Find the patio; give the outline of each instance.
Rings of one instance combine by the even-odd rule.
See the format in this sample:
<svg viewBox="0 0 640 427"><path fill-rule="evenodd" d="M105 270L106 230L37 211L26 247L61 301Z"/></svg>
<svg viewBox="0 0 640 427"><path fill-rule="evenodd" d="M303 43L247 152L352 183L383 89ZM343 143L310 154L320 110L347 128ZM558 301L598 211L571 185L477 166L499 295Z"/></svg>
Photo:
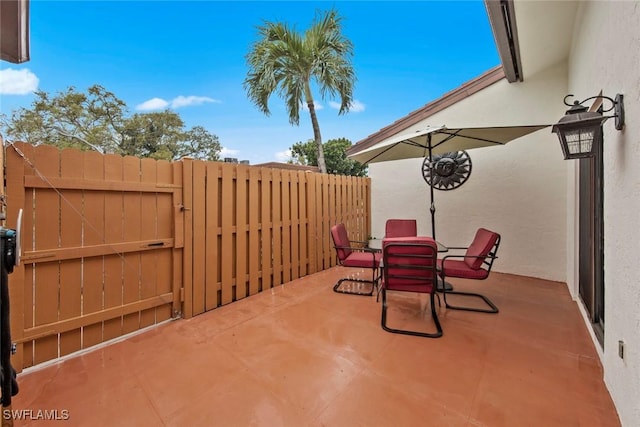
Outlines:
<svg viewBox="0 0 640 427"><path fill-rule="evenodd" d="M618 416L602 380L602 368L583 321L564 284L494 272L487 281L478 284L452 279L459 289L481 286L500 308L500 314L493 315L438 309L445 335L437 340L390 334L380 328L380 305L374 298L335 294L330 288L348 269L334 267L192 318L168 323L121 341L51 365L20 374L20 394L13 399L13 410L27 410L68 411L69 421L16 421L16 425L223 426L430 426L620 426ZM399 309L390 310L389 322L408 323L418 314L416 301L396 296Z"/></svg>

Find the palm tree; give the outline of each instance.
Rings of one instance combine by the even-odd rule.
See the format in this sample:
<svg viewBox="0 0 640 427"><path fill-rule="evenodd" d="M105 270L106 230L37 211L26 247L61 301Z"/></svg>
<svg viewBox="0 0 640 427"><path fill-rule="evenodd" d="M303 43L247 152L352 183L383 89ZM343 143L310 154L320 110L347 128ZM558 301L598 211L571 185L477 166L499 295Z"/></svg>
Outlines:
<svg viewBox="0 0 640 427"><path fill-rule="evenodd" d="M351 60L353 53L353 44L341 34L341 19L334 9L322 14L318 13L312 25L304 34L300 34L285 24L278 22L268 22L258 27L259 39L252 46L246 57L249 68L244 87L251 101L266 115L270 115L268 100L275 91L285 99L290 123L294 125L299 125L299 111L304 101L308 108L313 128L314 138L318 153L318 165L322 173L327 173L320 130L311 88L312 82L316 85L322 98L339 96L341 100L339 115L348 112L351 105L355 76Z"/></svg>

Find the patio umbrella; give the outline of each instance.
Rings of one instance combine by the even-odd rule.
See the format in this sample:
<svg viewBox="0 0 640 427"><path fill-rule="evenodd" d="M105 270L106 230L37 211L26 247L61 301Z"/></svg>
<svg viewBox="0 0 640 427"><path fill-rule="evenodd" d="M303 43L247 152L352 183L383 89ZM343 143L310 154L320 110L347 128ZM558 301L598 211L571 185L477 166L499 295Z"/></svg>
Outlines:
<svg viewBox="0 0 640 427"><path fill-rule="evenodd" d="M475 148L503 145L513 140L550 126L551 125L529 125L526 126L486 127L464 128L448 128L444 126L432 127L427 127L414 132L401 134L363 150L348 156L350 158L364 164L413 158L421 158L428 157L432 159L433 155L459 151L463 151ZM432 237L436 239L435 226L434 182L431 179L430 190L431 204L430 208L432 223ZM431 164L431 173L433 174L433 164Z"/></svg>

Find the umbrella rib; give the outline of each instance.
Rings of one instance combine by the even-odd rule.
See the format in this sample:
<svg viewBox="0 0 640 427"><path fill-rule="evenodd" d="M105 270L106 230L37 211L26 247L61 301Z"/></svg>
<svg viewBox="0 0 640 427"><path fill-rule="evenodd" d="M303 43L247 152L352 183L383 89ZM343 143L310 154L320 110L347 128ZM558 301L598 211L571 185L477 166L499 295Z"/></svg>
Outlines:
<svg viewBox="0 0 640 427"><path fill-rule="evenodd" d="M448 135L444 140L436 144L433 148L435 148L444 143L455 137L459 137L464 138L480 141L487 142L492 144L501 145L505 145L505 143L503 142L482 138L478 137L474 137L462 135L458 135L462 130L460 129L455 132L449 132L440 130L433 133L438 133Z"/></svg>

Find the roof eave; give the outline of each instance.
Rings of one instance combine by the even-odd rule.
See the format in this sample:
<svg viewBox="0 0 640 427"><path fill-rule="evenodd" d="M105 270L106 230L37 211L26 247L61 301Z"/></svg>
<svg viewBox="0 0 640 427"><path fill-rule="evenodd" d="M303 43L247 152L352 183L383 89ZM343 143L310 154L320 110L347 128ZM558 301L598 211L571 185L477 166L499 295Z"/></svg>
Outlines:
<svg viewBox="0 0 640 427"><path fill-rule="evenodd" d="M490 23L507 80L511 83L523 81L522 67L515 13L513 0L485 0L485 4Z"/></svg>

